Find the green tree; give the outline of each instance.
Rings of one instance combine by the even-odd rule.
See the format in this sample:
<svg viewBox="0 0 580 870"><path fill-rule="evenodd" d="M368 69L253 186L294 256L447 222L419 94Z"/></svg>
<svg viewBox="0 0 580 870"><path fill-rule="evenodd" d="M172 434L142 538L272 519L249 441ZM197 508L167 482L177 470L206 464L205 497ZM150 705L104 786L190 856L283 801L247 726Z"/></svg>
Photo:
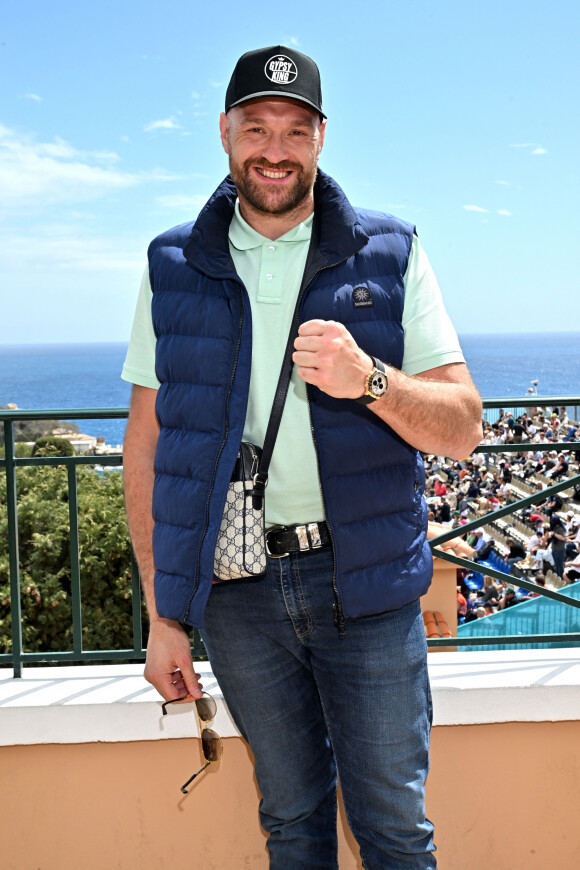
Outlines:
<svg viewBox="0 0 580 870"><path fill-rule="evenodd" d="M39 466L19 468L17 472L23 645L26 651L55 651L72 649L71 567L69 533L69 501L66 468ZM79 466L76 471L78 484L79 544L83 633L83 650L129 649L132 645L131 592L131 552L124 507L122 473L107 470L102 476L94 468ZM10 651L10 609L5 475L0 474L0 652Z"/></svg>
<svg viewBox="0 0 580 870"><path fill-rule="evenodd" d="M42 455L69 456L75 455L75 450L71 443L68 439L54 436L44 436L37 439L34 444L32 450L32 456Z"/></svg>

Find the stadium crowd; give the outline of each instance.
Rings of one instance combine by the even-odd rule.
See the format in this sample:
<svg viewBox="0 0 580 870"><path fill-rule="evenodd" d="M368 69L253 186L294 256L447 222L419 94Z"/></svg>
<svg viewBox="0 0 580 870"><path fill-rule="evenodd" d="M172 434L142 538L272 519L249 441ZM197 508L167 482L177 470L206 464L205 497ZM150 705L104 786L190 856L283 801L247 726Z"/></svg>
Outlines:
<svg viewBox="0 0 580 870"><path fill-rule="evenodd" d="M482 447L521 444L521 451L511 452L476 453L461 462L435 456L425 456L426 494L429 510L429 534L430 538L479 518L482 527L454 539L443 546L475 562L473 573L458 567L457 607L460 621L470 621L510 607L537 594L517 586L517 579L524 577L541 586L556 589L580 579L580 484L547 497L533 506L521 509L503 519L493 517L492 512L578 474L580 465L580 425L569 418L565 407L542 408L534 406L516 418L512 412L500 409L495 422L483 422ZM486 565L500 568L514 578L512 583L499 581L486 573ZM571 445L552 450L550 444Z"/></svg>

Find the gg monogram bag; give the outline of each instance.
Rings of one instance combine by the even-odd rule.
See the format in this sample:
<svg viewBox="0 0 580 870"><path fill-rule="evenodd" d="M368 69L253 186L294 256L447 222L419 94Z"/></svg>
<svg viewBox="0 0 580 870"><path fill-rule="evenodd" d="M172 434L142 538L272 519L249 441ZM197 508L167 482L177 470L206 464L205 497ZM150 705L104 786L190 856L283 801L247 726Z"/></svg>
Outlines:
<svg viewBox="0 0 580 870"><path fill-rule="evenodd" d="M264 534L264 501L263 494L255 493L254 478L258 471L259 459L262 451L253 444L242 442L227 494L225 506L215 551L214 572L216 578L223 581L262 575L266 568L266 556Z"/></svg>

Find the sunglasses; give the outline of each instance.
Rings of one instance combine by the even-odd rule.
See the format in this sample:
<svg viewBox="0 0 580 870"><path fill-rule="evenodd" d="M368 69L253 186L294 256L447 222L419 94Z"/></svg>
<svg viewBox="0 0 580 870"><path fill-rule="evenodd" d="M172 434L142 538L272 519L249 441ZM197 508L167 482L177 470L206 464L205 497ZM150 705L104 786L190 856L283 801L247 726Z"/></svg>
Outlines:
<svg viewBox="0 0 580 870"><path fill-rule="evenodd" d="M223 754L223 745L221 737L213 730L205 727L203 723L209 722L215 718L218 706L212 696L204 692L201 698L195 699L196 708L200 729L203 755L206 761L181 787L182 793L187 794L187 788L195 778L207 768L211 763L219 761ZM184 700L190 696L186 696L166 701L162 706L163 715L167 715L167 705Z"/></svg>

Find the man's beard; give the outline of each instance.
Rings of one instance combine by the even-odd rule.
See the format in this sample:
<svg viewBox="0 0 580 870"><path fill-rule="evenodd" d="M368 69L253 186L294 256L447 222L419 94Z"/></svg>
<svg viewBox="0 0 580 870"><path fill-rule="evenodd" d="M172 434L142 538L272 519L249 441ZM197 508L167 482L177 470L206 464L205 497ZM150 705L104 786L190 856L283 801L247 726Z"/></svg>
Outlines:
<svg viewBox="0 0 580 870"><path fill-rule="evenodd" d="M264 159L249 159L240 165L230 158L230 173L239 194L256 210L266 214L279 215L291 212L297 208L310 196L317 173L317 163L307 169L300 164L289 161L282 161L277 164L271 164ZM252 171L254 166L273 171L292 171L293 175L292 184L287 187L272 185L268 188L254 179Z"/></svg>

